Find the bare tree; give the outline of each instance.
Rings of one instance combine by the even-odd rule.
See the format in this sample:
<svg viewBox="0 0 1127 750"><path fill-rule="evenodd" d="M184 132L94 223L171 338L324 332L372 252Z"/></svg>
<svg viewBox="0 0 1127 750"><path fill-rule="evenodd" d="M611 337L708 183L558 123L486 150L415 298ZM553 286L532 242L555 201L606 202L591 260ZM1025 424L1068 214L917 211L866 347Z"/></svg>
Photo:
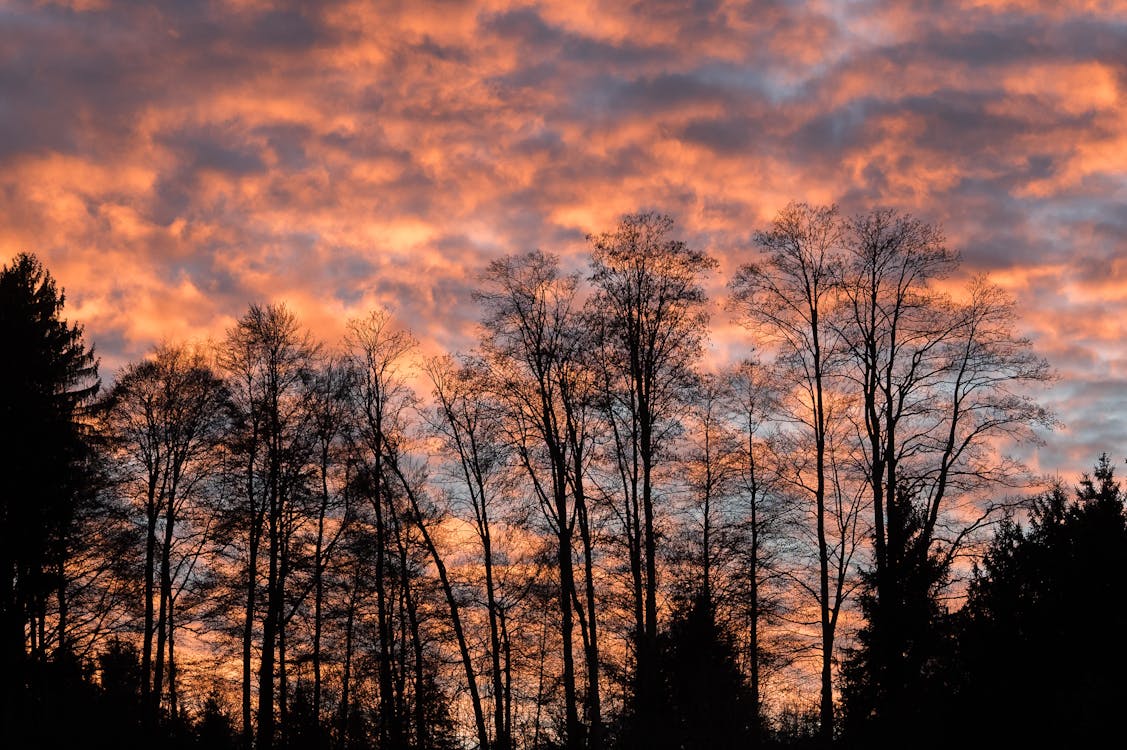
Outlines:
<svg viewBox="0 0 1127 750"><path fill-rule="evenodd" d="M685 450L681 464L689 502L688 541L694 548L689 551L690 567L688 593L706 605L709 611L715 611L719 593L727 588L726 573L734 547L735 515L729 504L735 499L740 468L737 436L728 417L729 382L715 374L706 373L699 375L692 399L686 406L683 426L685 430Z"/></svg>
<svg viewBox="0 0 1127 750"><path fill-rule="evenodd" d="M395 509L385 462L394 440L398 439L404 428L405 412L414 398L403 377L404 358L415 345L414 339L406 332L396 328L389 311L376 308L365 317L350 322L346 343L355 370L354 399L360 416L359 441L365 452L364 462L365 480L375 519L375 588L378 640L379 726L380 744L399 745L406 741L403 718L395 706L392 667L392 649L394 633L391 611L393 603L388 593L389 553L392 543L392 526Z"/></svg>
<svg viewBox="0 0 1127 750"><path fill-rule="evenodd" d="M411 525L419 533L422 544L437 572L462 662L473 711L477 736L482 750L488 750L489 741L472 659L462 623L459 603L429 522L433 522L433 514L428 511L424 472L409 466L406 457L406 408L415 406L415 398L404 377L405 357L415 345L413 337L395 327L389 313L384 310L375 310L367 318L350 323L348 342L358 373L359 401L362 405L364 427L361 431L372 461L371 480L374 486L373 500L377 521L377 599L386 602L381 570L388 531L399 535L402 526ZM393 636L390 619L381 613L380 676L381 713L394 718L398 713L392 703L393 691L389 649ZM418 625L409 592L404 587L407 621L416 654L416 708L421 710L423 679ZM392 488L386 484L391 479L408 503L405 513L397 513L391 501ZM425 732L427 728L421 718L416 721L416 732ZM389 736L388 741L394 744L403 737ZM402 546L402 537L397 536L392 540Z"/></svg>
<svg viewBox="0 0 1127 750"><path fill-rule="evenodd" d="M511 484L512 454L504 439L499 407L489 400L486 377L480 365L469 364L459 367L451 357L429 361L426 370L433 386L438 412L433 424L446 449L456 456L461 483L464 487L474 529L481 548L489 638L490 674L493 698L493 734L492 747L496 750L511 750L512 744L510 672L503 645L507 639L502 626L504 613L495 572L495 526L499 503Z"/></svg>
<svg viewBox="0 0 1127 750"><path fill-rule="evenodd" d="M823 740L832 739L834 715L833 662L836 625L845 594L844 579L853 548L855 504L840 491L834 450L831 381L836 375L840 342L833 329L831 318L840 274L841 231L836 207L816 207L794 202L778 213L770 229L756 233L756 241L764 255L762 262L741 267L731 283L733 302L760 340L776 349L777 361L793 388L780 403L787 419L812 443L813 454L809 462L805 451L796 451L785 480L812 501L818 566L817 583L811 591L818 605L821 650L820 730Z"/></svg>
<svg viewBox="0 0 1127 750"><path fill-rule="evenodd" d="M847 250L839 290L842 301L839 333L848 357L847 375L863 412L856 429L862 467L873 505L873 602L868 612L869 669L882 714L898 712L910 675L927 655L908 653L927 623L909 621L909 613L930 611L912 603L933 599L944 584L951 560L969 536L997 510L996 502L975 508L967 502L986 485L1019 482L1026 474L1024 467L997 457L992 444L997 437L1030 437L1029 426L1050 424L1050 415L1021 391L1049 376L1047 366L1012 329L1013 305L1002 291L979 278L972 282L965 301L955 301L934 286L953 272L959 262L936 227L886 208L853 217L843 227Z"/></svg>
<svg viewBox="0 0 1127 750"><path fill-rule="evenodd" d="M573 557L573 536L584 502L582 475L589 438L582 422L578 377L582 374L578 357L580 341L576 297L578 277L561 274L555 257L537 251L493 261L484 275L488 286L477 294L485 309L482 349L489 366L493 392L505 408L508 435L555 539L563 674L566 747L575 750L583 746L583 729L579 716L574 658L575 614L577 595ZM594 619L587 621L588 707L597 738L599 721L597 636ZM587 571L591 565L589 539L584 544Z"/></svg>
<svg viewBox="0 0 1127 750"><path fill-rule="evenodd" d="M308 384L317 347L284 305L252 306L229 332L219 354L220 365L228 372L236 427L232 446L244 465L244 525L246 537L246 602L243 651L243 732L246 743L250 736L250 664L256 607L260 542L266 541L265 612L261 621L260 662L258 672L257 747L268 750L275 741L275 708L285 709L286 690L276 695L275 682L279 662L284 676L286 578L289 572L288 542L295 530L293 505L298 483L302 480L313 449L308 438ZM276 659L280 648L284 658Z"/></svg>
<svg viewBox="0 0 1127 750"><path fill-rule="evenodd" d="M148 710L147 721L155 721L161 703L167 663L170 694L170 712L175 713L175 672L173 624L173 601L174 543L177 532L184 534L182 510L195 488L214 471L214 451L225 427L225 390L202 352L181 346L161 345L147 360L126 366L104 404L104 428L114 437L116 465L125 472L128 483L137 487L144 524L144 618L142 636L142 699Z"/></svg>
<svg viewBox="0 0 1127 750"><path fill-rule="evenodd" d="M352 415L350 411L350 390L353 383L353 370L338 358L329 357L320 366L311 389L311 423L316 442L318 487L319 491L313 559L313 640L311 645L313 676L312 713L316 720L318 736L321 731L323 688L323 637L325 617L326 572L335 551L347 531L351 519L347 449L352 437Z"/></svg>
<svg viewBox="0 0 1127 750"><path fill-rule="evenodd" d="M598 290L589 304L591 325L598 338L598 369L603 379L605 413L615 438L617 471L621 479L621 512L628 549L634 593L637 646L636 698L640 730L651 724L649 714L658 705L649 697L649 687L656 684L652 668L656 657L658 573L654 473L672 429L677 425L676 410L692 377L694 363L701 354L708 321L702 278L716 266L715 260L671 237L673 219L650 212L625 216L613 231L588 237L592 247L592 280Z"/></svg>

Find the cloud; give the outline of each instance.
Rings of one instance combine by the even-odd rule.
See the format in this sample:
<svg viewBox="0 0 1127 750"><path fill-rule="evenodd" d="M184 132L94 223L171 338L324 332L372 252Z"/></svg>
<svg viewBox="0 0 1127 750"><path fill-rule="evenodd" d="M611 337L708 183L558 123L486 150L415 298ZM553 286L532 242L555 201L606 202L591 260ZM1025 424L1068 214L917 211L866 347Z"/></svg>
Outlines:
<svg viewBox="0 0 1127 750"><path fill-rule="evenodd" d="M68 291L69 314L83 321L110 372L165 337L219 336L250 302L288 299L320 336L339 336L344 318L387 303L432 351L470 347L478 313L469 294L486 262L502 254L540 247L581 268L586 233L607 230L623 212L653 208L673 214L684 237L720 257L722 273L709 283L722 296L724 276L750 255L752 233L791 199L840 203L846 212L887 204L942 224L970 273L987 270L1016 295L1026 329L1063 375L1047 397L1070 426L1037 456L1043 467L1078 471L1127 432L1115 388L1127 385L1121 320L1127 319L1127 219L1127 23L1100 5L966 1L957 7L872 1L852 4L719 0L627 4L569 0L418 3L163 3L153 7L109 0L97 3L10 3L0 10L0 255L37 251ZM719 356L741 356L743 331L717 315L714 347Z"/></svg>

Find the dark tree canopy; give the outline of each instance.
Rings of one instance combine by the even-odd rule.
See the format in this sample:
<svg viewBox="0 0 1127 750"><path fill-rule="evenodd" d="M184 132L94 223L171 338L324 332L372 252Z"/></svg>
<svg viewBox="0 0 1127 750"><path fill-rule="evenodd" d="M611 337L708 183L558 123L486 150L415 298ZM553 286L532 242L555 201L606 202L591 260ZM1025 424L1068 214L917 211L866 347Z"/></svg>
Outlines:
<svg viewBox="0 0 1127 750"><path fill-rule="evenodd" d="M970 585L964 608L949 615L928 591L944 573L934 557L919 556L905 566L898 619L892 621L875 619L871 593L863 601L867 622L844 670L845 736L851 746L894 746L898 738L913 737L917 747L948 747L971 736L981 746L1099 746L1120 731L1118 720L1127 652L1121 642L1127 619L1122 603L1127 595L1127 519L1122 492L1107 454L1102 455L1092 475L1084 475L1071 500L1067 489L1059 483L1033 500L1027 525L1008 520L1001 523ZM881 657L881 637L908 646L897 655L904 663L894 692L877 672L889 668ZM920 726L930 727L925 737L917 734Z"/></svg>
<svg viewBox="0 0 1127 750"><path fill-rule="evenodd" d="M34 255L20 254L0 271L0 347L7 364L0 368L0 566L0 646L5 683L4 709L4 735L9 735L24 718L20 714L32 701L39 712L48 710L46 695L32 686L31 665L65 650L66 614L64 567L81 499L91 486L87 473L88 443L82 412L98 390L97 361L83 340L83 328L61 318L65 298L53 278Z"/></svg>
<svg viewBox="0 0 1127 750"><path fill-rule="evenodd" d="M1055 742L1076 746L1095 746L1122 729L1119 720L1127 655L1122 635L1127 629L1127 519L1123 496L1107 454L1102 455L1092 475L1084 475L1072 501L1060 484L1035 500L1028 528L1007 522L996 536L970 589L959 639L966 678L962 706L990 705L989 715L977 714L982 734L1010 742Z"/></svg>

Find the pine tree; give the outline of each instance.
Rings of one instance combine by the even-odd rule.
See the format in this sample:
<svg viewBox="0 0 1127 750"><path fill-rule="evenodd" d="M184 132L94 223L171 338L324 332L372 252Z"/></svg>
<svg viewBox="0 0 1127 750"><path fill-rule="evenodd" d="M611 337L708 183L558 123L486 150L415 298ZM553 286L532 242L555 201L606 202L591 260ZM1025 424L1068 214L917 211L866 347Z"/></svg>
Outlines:
<svg viewBox="0 0 1127 750"><path fill-rule="evenodd" d="M99 387L96 358L83 342L83 328L61 318L65 296L36 256L24 253L0 270L0 346L6 365L0 369L0 567L0 671L4 676L2 736L15 739L34 713L48 711L53 700L33 676L33 668L67 651L66 560L87 488L90 445L82 414Z"/></svg>
<svg viewBox="0 0 1127 750"><path fill-rule="evenodd" d="M996 536L969 591L959 643L961 651L961 706L991 705L989 713L973 712L969 730L984 738L1019 745L1094 746L1118 732L1123 673L1127 668L1127 651L1121 645L1127 619L1122 603L1127 596L1127 516L1122 493L1106 454L1100 458L1093 476L1084 475L1073 501L1060 485L1035 500L1028 529L1009 522Z"/></svg>

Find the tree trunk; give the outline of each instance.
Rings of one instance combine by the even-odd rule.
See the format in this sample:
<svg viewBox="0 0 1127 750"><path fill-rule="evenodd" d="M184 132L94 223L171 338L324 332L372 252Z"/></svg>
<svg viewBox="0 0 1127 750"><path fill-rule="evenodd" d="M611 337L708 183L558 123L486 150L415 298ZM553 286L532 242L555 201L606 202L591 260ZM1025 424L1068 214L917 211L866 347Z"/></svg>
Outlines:
<svg viewBox="0 0 1127 750"><path fill-rule="evenodd" d="M444 563L424 521L417 495L394 459L389 459L390 467L398 478L406 496L410 503L413 517L420 532L425 546L439 575L440 582L448 605L452 624L462 660L471 701L480 750L489 750L490 744L473 664L462 625L457 601ZM572 684L572 697L571 710L574 711L574 684Z"/></svg>

